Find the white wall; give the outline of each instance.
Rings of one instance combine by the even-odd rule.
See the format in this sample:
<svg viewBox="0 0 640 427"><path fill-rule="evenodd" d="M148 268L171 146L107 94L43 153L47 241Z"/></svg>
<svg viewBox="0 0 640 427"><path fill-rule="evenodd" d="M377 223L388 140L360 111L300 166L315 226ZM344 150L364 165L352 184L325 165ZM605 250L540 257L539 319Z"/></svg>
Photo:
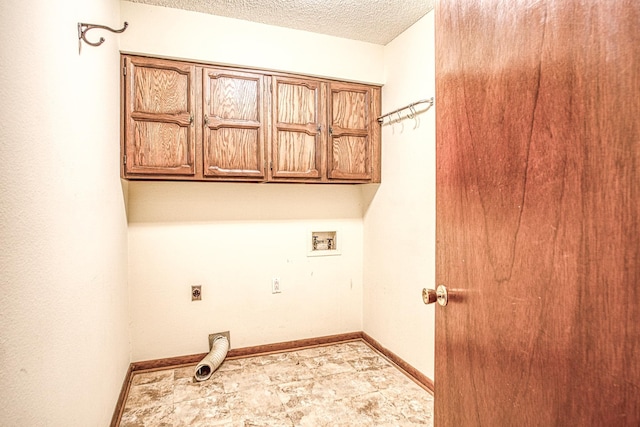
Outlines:
<svg viewBox="0 0 640 427"><path fill-rule="evenodd" d="M100 48L87 47L78 55L77 22L84 21L117 26L119 22L119 3L111 0L83 1L3 0L0 6L0 89L2 120L0 127L0 290L0 425L12 426L103 426L109 423L129 361L127 317L126 262L127 227L118 167L119 113L118 42L116 37L106 34L107 42Z"/></svg>
<svg viewBox="0 0 640 427"><path fill-rule="evenodd" d="M130 187L130 232L129 236L133 361L208 352L208 333L231 331L231 347L237 348L362 330L362 223L358 189L354 186L267 185L216 183L132 183ZM307 243L311 231L330 231L337 230L342 253L338 256L307 257ZM190 285L202 285L202 301L191 302ZM271 277L280 277L281 294L271 293Z"/></svg>
<svg viewBox="0 0 640 427"><path fill-rule="evenodd" d="M383 128L383 185L379 186L324 186L172 183L130 183L129 269L133 361L206 352L208 332L231 330L233 348L360 330L364 330L427 375L433 378L433 307L423 307L419 294L423 286L433 286L435 233L434 110L421 114L419 128L413 129L414 122L405 122L404 128ZM132 24L120 43L125 52L293 72L374 83L387 83L383 90L383 110L387 111L434 93L432 13L386 47L215 16L122 1L122 18ZM305 237L310 228L339 228L347 247L340 257L313 259L305 257ZM188 294L192 284L203 285L203 302L191 302ZM283 294L270 294L271 276L281 275Z"/></svg>
<svg viewBox="0 0 640 427"><path fill-rule="evenodd" d="M393 126L384 125L382 135L382 181L369 206L364 219L364 331L429 377L433 379L434 361L434 321L435 307L422 305L421 292L423 287L434 287L435 273L435 108L419 115L419 124L409 118ZM391 111L415 101L433 96L435 89L434 64L434 34L433 13L429 13L385 47L385 85L382 92L383 112ZM364 188L365 197L372 190Z"/></svg>
<svg viewBox="0 0 640 427"><path fill-rule="evenodd" d="M267 69L379 84L383 82L383 46L324 35L194 12L121 1L122 18L132 25L121 37L121 50L125 52Z"/></svg>
<svg viewBox="0 0 640 427"><path fill-rule="evenodd" d="M131 311L132 360L136 361L191 354L208 351L208 333L230 330L232 348L258 345L362 330L362 200L359 186L225 183L159 183L131 182L129 186L129 276ZM209 15L122 1L122 19L132 24L121 40L121 49L127 52L285 71L374 83L382 81L384 50L382 46ZM339 257L307 258L307 236L312 230L319 231L339 230L343 251ZM203 285L203 302L190 302L190 286ZM271 277L281 276L282 294L271 295Z"/></svg>

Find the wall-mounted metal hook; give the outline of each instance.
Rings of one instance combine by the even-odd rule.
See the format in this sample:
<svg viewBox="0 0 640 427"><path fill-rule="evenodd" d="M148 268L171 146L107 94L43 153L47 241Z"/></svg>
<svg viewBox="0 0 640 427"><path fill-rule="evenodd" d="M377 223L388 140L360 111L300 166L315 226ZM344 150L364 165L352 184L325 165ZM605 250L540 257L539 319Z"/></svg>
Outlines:
<svg viewBox="0 0 640 427"><path fill-rule="evenodd" d="M407 115L408 118L411 119L415 119L416 113L416 112L413 105L410 105L409 108L409 113Z"/></svg>
<svg viewBox="0 0 640 427"><path fill-rule="evenodd" d="M102 25L83 23L78 22L79 55L80 54L83 41L89 45L94 46L99 46L106 40L102 37L96 42L92 42L86 39L86 33L90 30L95 28L102 29L115 33L121 33L125 31L128 27L128 23L124 22L123 28L116 30L106 26Z"/></svg>
<svg viewBox="0 0 640 427"><path fill-rule="evenodd" d="M409 117L409 118L414 119L415 123L413 130L414 128L414 130L418 128L419 124L419 120L417 110L416 112L415 107L416 106L412 105L409 107L411 114Z"/></svg>
<svg viewBox="0 0 640 427"><path fill-rule="evenodd" d="M402 121L402 117L400 113L400 111L397 112L398 117L397 122L398 122L402 125L400 133L403 133L404 131L404 123Z"/></svg>

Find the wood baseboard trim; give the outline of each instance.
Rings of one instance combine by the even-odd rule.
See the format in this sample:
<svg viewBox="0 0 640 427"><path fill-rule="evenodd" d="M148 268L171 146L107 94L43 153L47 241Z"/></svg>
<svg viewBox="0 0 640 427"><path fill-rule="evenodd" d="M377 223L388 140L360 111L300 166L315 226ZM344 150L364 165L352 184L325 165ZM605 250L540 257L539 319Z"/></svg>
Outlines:
<svg viewBox="0 0 640 427"><path fill-rule="evenodd" d="M228 354L228 358L241 358L273 353L277 353L281 352L328 345L357 340L362 339L362 332L353 332L351 333L339 334L315 338L283 342L272 344L235 349L230 350Z"/></svg>
<svg viewBox="0 0 640 427"><path fill-rule="evenodd" d="M159 370L163 369L180 367L180 366L196 364L202 360L208 353L200 353L191 355L174 357L159 359L135 362L131 363L133 372Z"/></svg>
<svg viewBox="0 0 640 427"><path fill-rule="evenodd" d="M348 333L298 340L234 349L230 349L227 354L227 358L231 359L248 357L314 347L362 339L362 332ZM201 361L207 353L183 356L153 360L134 362L131 364L133 372L156 370L195 364Z"/></svg>
<svg viewBox="0 0 640 427"><path fill-rule="evenodd" d="M385 356L417 383L433 395L435 391L435 386L433 380L432 380L402 359L394 353L387 349L366 333L362 332L362 339L371 346Z"/></svg>
<svg viewBox="0 0 640 427"><path fill-rule="evenodd" d="M113 415L111 420L110 427L118 427L119 425L127 395L128 395L129 388L132 377L133 371L132 364L130 364L127 370L119 396L115 407Z"/></svg>
<svg viewBox="0 0 640 427"><path fill-rule="evenodd" d="M434 395L435 388L433 381L394 353L384 347L380 343L364 332L360 331L308 339L296 340L264 345L232 349L227 353L227 358L236 359L300 349L309 348L352 341L361 340L386 357L410 378L419 385ZM136 362L131 363L127 372L113 416L110 427L118 427L133 374L140 371L150 371L194 365L201 361L207 353Z"/></svg>

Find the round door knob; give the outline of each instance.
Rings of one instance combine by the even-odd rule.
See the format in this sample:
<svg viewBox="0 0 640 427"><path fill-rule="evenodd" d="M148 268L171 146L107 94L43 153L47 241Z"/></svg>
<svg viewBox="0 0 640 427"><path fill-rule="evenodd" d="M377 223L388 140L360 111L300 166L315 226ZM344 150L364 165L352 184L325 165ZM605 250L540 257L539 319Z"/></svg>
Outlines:
<svg viewBox="0 0 640 427"><path fill-rule="evenodd" d="M422 296L424 304L431 304L437 301L437 294L436 290L423 288L422 292Z"/></svg>
<svg viewBox="0 0 640 427"><path fill-rule="evenodd" d="M448 294L446 286L442 285L439 285L436 290L424 288L422 291L422 296L424 304L431 304L437 301L440 306L446 306L448 302Z"/></svg>

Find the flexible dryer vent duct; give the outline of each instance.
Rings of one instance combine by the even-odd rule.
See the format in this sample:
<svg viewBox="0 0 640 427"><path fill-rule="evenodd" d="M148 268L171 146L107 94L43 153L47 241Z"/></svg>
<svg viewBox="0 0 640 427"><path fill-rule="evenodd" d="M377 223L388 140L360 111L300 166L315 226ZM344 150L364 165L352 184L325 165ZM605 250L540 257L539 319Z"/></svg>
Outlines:
<svg viewBox="0 0 640 427"><path fill-rule="evenodd" d="M220 335L214 338L211 350L196 367L195 374L195 379L198 381L204 381L210 378L213 373L222 363L226 356L229 349L229 342L226 336Z"/></svg>

